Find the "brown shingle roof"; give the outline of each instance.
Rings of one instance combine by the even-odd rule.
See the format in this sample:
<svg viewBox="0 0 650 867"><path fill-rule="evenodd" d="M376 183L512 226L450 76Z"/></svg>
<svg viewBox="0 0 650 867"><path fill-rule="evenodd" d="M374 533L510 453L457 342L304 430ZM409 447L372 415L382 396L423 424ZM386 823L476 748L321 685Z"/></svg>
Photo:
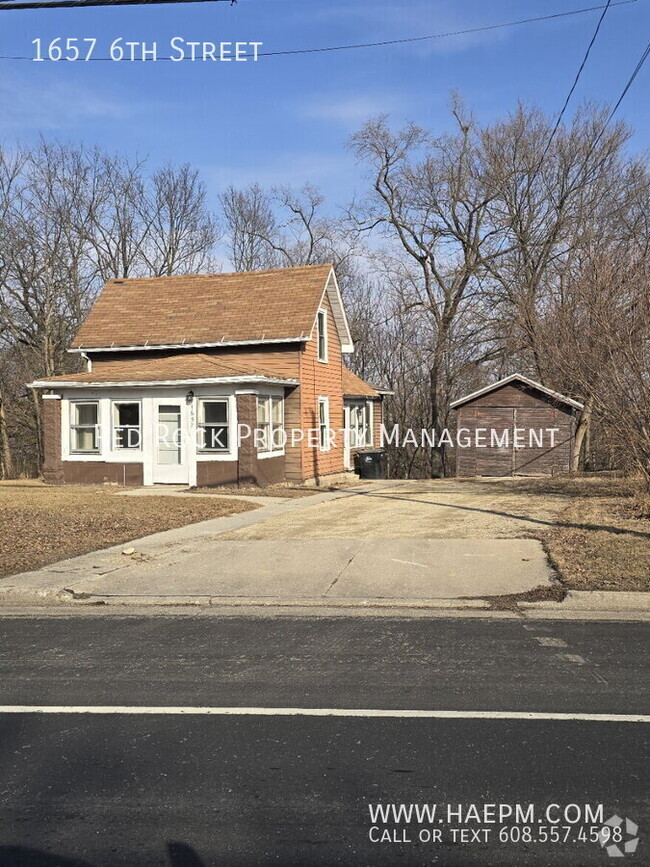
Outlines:
<svg viewBox="0 0 650 867"><path fill-rule="evenodd" d="M226 274L199 275L109 280L72 342L72 348L119 347L151 345L210 344L225 342L298 339L309 337L331 267L327 264L284 269Z"/></svg>
<svg viewBox="0 0 650 867"><path fill-rule="evenodd" d="M58 383L65 382L94 384L135 382L176 381L240 377L278 379L277 374L249 366L226 363L216 357L200 353L186 353L156 358L141 358L126 360L113 360L93 363L93 370L88 372L55 376L40 380L39 383Z"/></svg>
<svg viewBox="0 0 650 867"><path fill-rule="evenodd" d="M346 367L343 366L342 378L343 382L343 392L345 396L352 397L358 397L362 396L371 397L379 397L378 393L374 388L359 377Z"/></svg>

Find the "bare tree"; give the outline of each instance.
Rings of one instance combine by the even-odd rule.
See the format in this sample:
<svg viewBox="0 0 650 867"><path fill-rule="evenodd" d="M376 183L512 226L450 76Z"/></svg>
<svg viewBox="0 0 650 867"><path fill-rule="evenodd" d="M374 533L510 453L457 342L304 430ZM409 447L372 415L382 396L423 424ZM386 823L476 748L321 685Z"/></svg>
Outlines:
<svg viewBox="0 0 650 867"><path fill-rule="evenodd" d="M627 171L621 151L630 133L623 123L606 128L607 110L586 106L577 113L569 127L559 127L553 135L552 122L538 110L519 107L513 115L485 129L481 135L482 159L492 193L489 209L491 222L501 230L493 238L500 255L486 259L487 285L492 305L498 311L497 326L508 373L516 365L530 372L535 378L582 400L586 410L579 416L571 467L578 470L581 447L591 424L595 394L600 386L601 368L595 363L588 388L584 378L578 395L574 366L581 355L581 341L586 344L594 338L580 293L568 291L569 285L575 286L574 274L594 244L602 251L622 231L621 191ZM557 325L561 318L567 343L559 343Z"/></svg>
<svg viewBox="0 0 650 867"><path fill-rule="evenodd" d="M4 473L11 471L11 431L23 439L20 451L33 454L36 465L40 448L40 402L32 391L30 411L24 410L24 383L39 377L75 370L80 361L66 353L70 339L87 312L103 281L110 277L154 275L201 270L208 264L217 238L216 221L207 206L205 189L196 172L186 166L165 168L149 177L142 162L133 162L95 150L43 140L35 147L10 154L0 149L0 351L3 361L0 379L0 448Z"/></svg>
<svg viewBox="0 0 650 867"><path fill-rule="evenodd" d="M398 309L401 315L419 314L418 338L421 375L426 376L429 413L426 426L439 434L447 426L451 384L449 377L458 322L468 313L469 307L480 303L481 287L479 279L490 255L488 244L494 233L487 216L491 194L484 181L479 160L479 142L475 122L455 104L456 133L433 138L414 124L396 133L391 131L385 116L367 123L352 139L353 152L370 168L372 191L368 198L353 209L352 216L360 231L378 231L391 245L383 263L398 299ZM432 452L431 471L446 474L452 469L444 445ZM480 340L470 353L472 365L487 357Z"/></svg>
<svg viewBox="0 0 650 867"><path fill-rule="evenodd" d="M195 273L205 269L219 236L215 219L206 206L206 189L197 171L186 164L177 167L168 165L152 174L150 194L142 198L140 205L142 222L147 227L146 239L143 248L143 257L149 272L155 276L169 276L176 273Z"/></svg>
<svg viewBox="0 0 650 867"><path fill-rule="evenodd" d="M220 203L224 214L230 259L236 271L245 271L274 268L280 260L267 239L275 237L277 228L270 196L256 183L245 189L237 189L231 185L220 197Z"/></svg>
<svg viewBox="0 0 650 867"><path fill-rule="evenodd" d="M274 188L268 191L256 184L241 190L231 187L221 196L231 260L236 270L253 270L278 267L290 267L331 262L336 266L339 278L345 280L353 266L354 240L346 230L343 221L326 215L324 197L312 184L306 184L298 190L288 187Z"/></svg>

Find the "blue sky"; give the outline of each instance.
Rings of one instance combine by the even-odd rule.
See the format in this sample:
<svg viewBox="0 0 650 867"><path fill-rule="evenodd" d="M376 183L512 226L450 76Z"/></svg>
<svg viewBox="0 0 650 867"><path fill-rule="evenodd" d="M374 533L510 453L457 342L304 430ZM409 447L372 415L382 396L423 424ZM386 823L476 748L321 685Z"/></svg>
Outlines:
<svg viewBox="0 0 650 867"><path fill-rule="evenodd" d="M600 14L599 10L561 19L446 39L353 51L266 58L256 63L40 63L0 60L0 141L33 141L39 134L104 146L130 154L149 155L153 165L187 160L200 169L213 197L229 183L300 184L308 180L323 189L331 206L343 205L362 184L345 142L367 117L386 111L396 124L411 119L436 132L448 127L449 91L457 89L481 120L488 121L508 113L520 98L556 114L563 101ZM242 0L235 6L218 3L123 8L0 12L0 55L32 55L34 38L97 36L100 55L116 37L168 45L170 39L262 41L266 51L395 39L479 26L596 5L598 0L331 0ZM649 39L650 0L611 8L573 100L615 100ZM636 130L632 146L640 150L650 146L649 61L619 111Z"/></svg>

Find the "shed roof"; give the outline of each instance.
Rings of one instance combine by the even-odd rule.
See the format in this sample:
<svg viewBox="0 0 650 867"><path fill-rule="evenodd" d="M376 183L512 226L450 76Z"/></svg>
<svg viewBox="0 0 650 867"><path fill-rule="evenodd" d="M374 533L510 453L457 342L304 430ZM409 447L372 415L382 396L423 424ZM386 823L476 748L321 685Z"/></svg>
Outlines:
<svg viewBox="0 0 650 867"><path fill-rule="evenodd" d="M513 374L481 389L465 396L451 403L449 407L456 409L466 404L479 397L489 393L514 382L519 382L524 385L545 394L558 403L562 403L575 409L582 410L584 405L566 396L547 388L541 384L526 377L520 374Z"/></svg>
<svg viewBox="0 0 650 867"><path fill-rule="evenodd" d="M330 264L301 267L248 272L144 278L114 279L107 282L70 346L73 351L98 351L187 347L202 347L251 343L270 343L309 340L312 334L319 306L327 293L345 353L354 350L334 271Z"/></svg>

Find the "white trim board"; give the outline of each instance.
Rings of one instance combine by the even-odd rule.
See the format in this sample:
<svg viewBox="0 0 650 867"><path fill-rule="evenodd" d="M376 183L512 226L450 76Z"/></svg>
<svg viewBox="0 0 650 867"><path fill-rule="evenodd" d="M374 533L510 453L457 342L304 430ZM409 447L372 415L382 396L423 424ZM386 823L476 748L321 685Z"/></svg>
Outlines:
<svg viewBox="0 0 650 867"><path fill-rule="evenodd" d="M59 381L49 382L45 380L38 380L29 384L29 388L45 388L49 389L66 388L117 388L140 387L166 387L200 385L213 385L247 383L257 383L282 386L299 386L299 380L291 379L268 378L261 376L241 376L239 377L223 377L177 380L139 381L128 381L124 382L116 381L95 382L87 381L82 382L76 381Z"/></svg>
<svg viewBox="0 0 650 867"><path fill-rule="evenodd" d="M82 354L90 352L94 353L101 352L126 352L152 350L185 349L213 348L265 344L277 344L303 342L307 342L309 337L302 335L296 337L280 338L267 338L227 341L192 343L187 342L164 344L149 344L98 346L81 346L67 349L68 353L78 353Z"/></svg>
<svg viewBox="0 0 650 867"><path fill-rule="evenodd" d="M195 706L133 706L129 705L99 706L0 705L0 714L77 714L100 715L170 715L257 716L341 717L360 718L464 719L543 721L567 721L645 723L650 722L650 716L637 714L577 713L556 712L467 710L468 711L441 710L318 708L268 707L217 707Z"/></svg>
<svg viewBox="0 0 650 867"><path fill-rule="evenodd" d="M332 266L327 279L315 314L309 339L312 340L317 326L317 320L318 312L323 306L323 301L326 294L330 303L331 311L338 331L341 344L341 350L343 354L349 354L354 353L354 346L340 290L334 269ZM332 288L329 287L333 284Z"/></svg>

